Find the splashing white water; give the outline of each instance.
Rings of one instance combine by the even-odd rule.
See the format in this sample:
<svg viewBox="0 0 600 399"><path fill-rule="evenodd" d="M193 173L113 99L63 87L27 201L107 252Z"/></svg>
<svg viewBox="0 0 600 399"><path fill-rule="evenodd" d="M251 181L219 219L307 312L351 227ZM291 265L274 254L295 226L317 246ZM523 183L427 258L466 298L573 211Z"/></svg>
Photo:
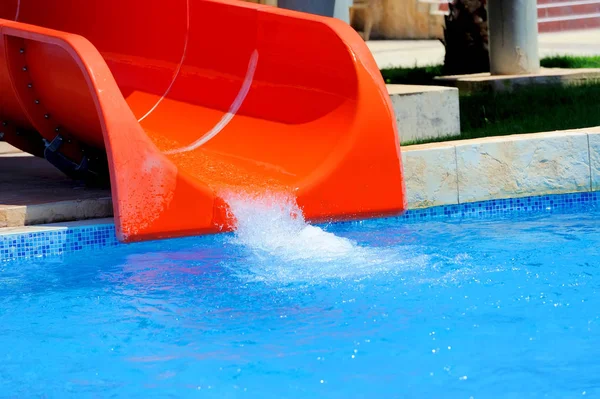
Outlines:
<svg viewBox="0 0 600 399"><path fill-rule="evenodd" d="M266 252L273 255L280 255L288 260L327 259L335 258L346 255L356 249L356 245L348 239L334 235L318 227L307 224L304 219L302 212L293 199L283 194L272 194L263 196L231 195L226 199L236 220L236 226L235 243Z"/></svg>
<svg viewBox="0 0 600 399"><path fill-rule="evenodd" d="M222 196L227 202L233 217L236 221L234 235L230 242L235 245L241 246L251 252L244 261L248 270L235 270L249 280L277 283L302 282L316 282L320 280L335 278L358 278L393 269L410 269L424 267L427 263L427 255L411 255L400 253L395 249L363 247L348 239L326 231L319 227L308 224L304 219L301 210L292 197L282 194L254 195L230 193Z"/></svg>

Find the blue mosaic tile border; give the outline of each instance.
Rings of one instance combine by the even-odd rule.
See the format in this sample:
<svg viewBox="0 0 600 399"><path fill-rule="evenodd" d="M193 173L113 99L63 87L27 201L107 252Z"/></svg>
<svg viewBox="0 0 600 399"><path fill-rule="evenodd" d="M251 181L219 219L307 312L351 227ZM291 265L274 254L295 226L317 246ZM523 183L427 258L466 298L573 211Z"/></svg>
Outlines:
<svg viewBox="0 0 600 399"><path fill-rule="evenodd" d="M107 247L122 245L116 237L114 224L104 224L102 225L89 225L73 227L51 228L47 231L28 233L20 233L0 235L0 261L20 260L58 256L85 250L96 250ZM559 211L585 209L595 205L600 205L600 192L585 192L579 193L493 200L481 202L442 206L420 209L413 209L398 217L399 220L414 221L442 220L452 218L492 218L513 215L517 213L525 214L540 213L549 213Z"/></svg>
<svg viewBox="0 0 600 399"><path fill-rule="evenodd" d="M398 218L408 220L424 221L443 217L452 218L492 218L502 216L514 215L516 213L529 213L552 212L576 209L579 207L588 207L595 204L600 204L600 192L584 192L568 194L539 196L518 198L490 200L488 201L441 206L421 209L416 209L410 210Z"/></svg>
<svg viewBox="0 0 600 399"><path fill-rule="evenodd" d="M0 235L0 262L10 260L40 258L53 256L57 256L80 251L84 249L89 250L99 249L112 246L123 245L117 239L114 225L110 224L98 225L80 226L69 228L60 228L37 232Z"/></svg>

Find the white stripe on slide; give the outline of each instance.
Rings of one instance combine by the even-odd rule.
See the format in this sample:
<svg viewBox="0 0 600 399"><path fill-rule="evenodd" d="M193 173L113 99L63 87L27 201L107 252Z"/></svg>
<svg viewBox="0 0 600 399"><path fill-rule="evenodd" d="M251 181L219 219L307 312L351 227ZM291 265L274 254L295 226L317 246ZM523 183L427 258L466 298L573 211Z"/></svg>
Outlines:
<svg viewBox="0 0 600 399"><path fill-rule="evenodd" d="M15 18L15 22L18 21L19 16L20 12L21 0L18 0L16 13Z"/></svg>
<svg viewBox="0 0 600 399"><path fill-rule="evenodd" d="M241 88L238 94L227 113L222 118L212 129L195 142L185 147L165 152L167 154L179 153L194 150L201 146L213 138L227 126L239 110L245 99L249 91L253 81L258 61L258 51L254 50L251 56L248 66L247 73Z"/></svg>
<svg viewBox="0 0 600 399"><path fill-rule="evenodd" d="M147 117L155 110L168 94L172 88L180 72L187 53L188 44L189 40L190 22L190 0L186 0L186 34L184 43L184 47L181 59L179 64L173 76L172 81L162 96L149 111L138 120L138 123L142 121Z"/></svg>

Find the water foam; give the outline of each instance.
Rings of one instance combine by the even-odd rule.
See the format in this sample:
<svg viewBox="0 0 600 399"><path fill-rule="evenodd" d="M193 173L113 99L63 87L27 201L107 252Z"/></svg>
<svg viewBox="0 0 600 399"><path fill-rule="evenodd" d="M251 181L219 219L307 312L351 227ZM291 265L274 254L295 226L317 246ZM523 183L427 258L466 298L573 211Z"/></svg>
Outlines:
<svg viewBox="0 0 600 399"><path fill-rule="evenodd" d="M241 195L231 195L226 199L236 221L234 243L239 244L290 260L329 259L345 256L356 250L356 245L348 239L334 235L306 222L300 209L293 198L284 194L272 194L259 196Z"/></svg>
<svg viewBox="0 0 600 399"><path fill-rule="evenodd" d="M347 238L339 236L306 222L301 211L293 197L283 194L252 195L236 193L222 196L227 202L235 222L235 232L229 243L246 249L244 262L247 266L247 270L235 270L249 280L283 283L290 282L315 282L319 280L335 278L360 278L392 269L408 269L424 267L427 263L427 256L421 254L412 256L406 253L399 253L398 249L368 247L362 246Z"/></svg>

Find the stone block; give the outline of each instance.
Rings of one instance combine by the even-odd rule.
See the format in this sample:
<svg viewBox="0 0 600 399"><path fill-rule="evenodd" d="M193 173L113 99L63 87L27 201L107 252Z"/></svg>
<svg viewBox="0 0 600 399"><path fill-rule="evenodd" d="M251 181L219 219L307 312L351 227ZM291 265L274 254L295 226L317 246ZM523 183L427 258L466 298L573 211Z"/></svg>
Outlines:
<svg viewBox="0 0 600 399"><path fill-rule="evenodd" d="M590 157L591 181L591 186L592 191L600 191L600 133L588 133Z"/></svg>
<svg viewBox="0 0 600 399"><path fill-rule="evenodd" d="M459 194L459 203L505 198L589 191L591 187L590 164L587 133L566 133L556 134L548 133L521 137L517 136L478 140L463 143L456 146Z"/></svg>
<svg viewBox="0 0 600 399"><path fill-rule="evenodd" d="M451 146L440 146L435 148L418 150L404 150L402 154L407 198L408 204L410 209L452 204L458 204L458 192L455 148Z"/></svg>
<svg viewBox="0 0 600 399"><path fill-rule="evenodd" d="M433 86L399 85L388 85L388 91L393 105L399 132L401 144L427 139L432 139L460 135L460 118L458 89L454 88Z"/></svg>

